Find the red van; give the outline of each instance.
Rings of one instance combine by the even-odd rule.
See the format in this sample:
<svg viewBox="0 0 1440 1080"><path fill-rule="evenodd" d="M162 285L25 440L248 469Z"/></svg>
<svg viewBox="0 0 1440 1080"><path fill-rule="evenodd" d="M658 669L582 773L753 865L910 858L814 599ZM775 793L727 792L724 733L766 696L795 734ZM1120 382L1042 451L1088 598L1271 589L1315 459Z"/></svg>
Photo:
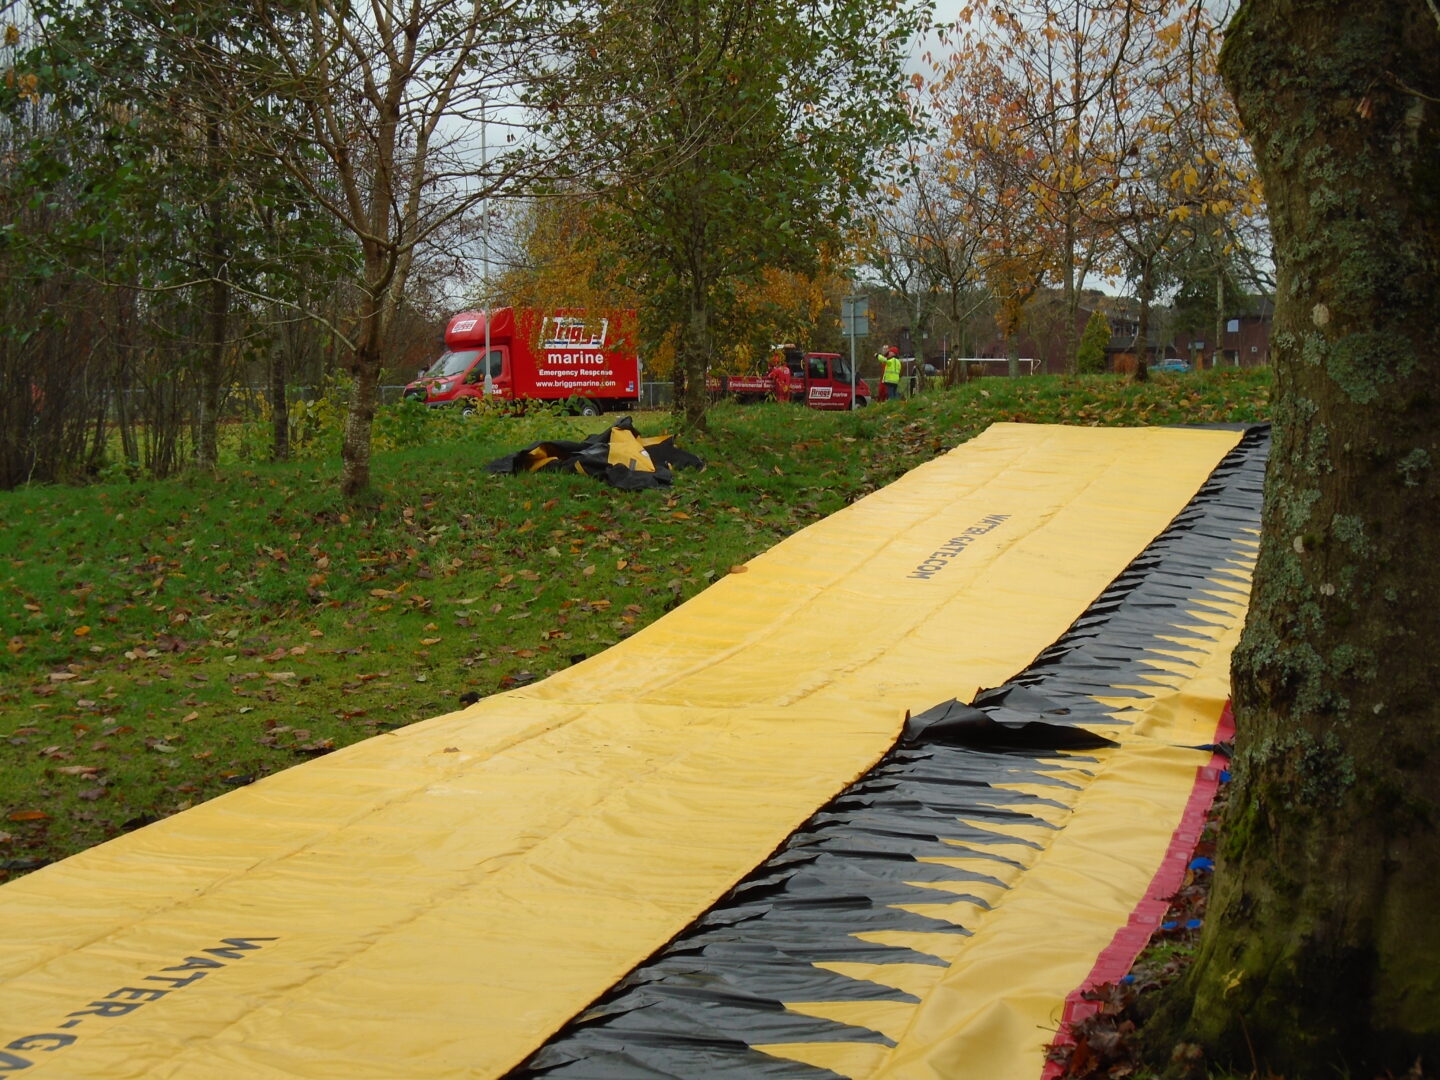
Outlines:
<svg viewBox="0 0 1440 1080"><path fill-rule="evenodd" d="M500 402L565 401L584 416L631 408L639 404L641 372L636 346L636 319L634 310L617 310L594 316L578 309L549 312L534 309L505 307L492 310L463 312L450 319L445 332L446 351L403 392L406 398L423 400L427 405L471 405L486 398ZM490 351L487 363L482 359L486 345L487 319Z"/></svg>

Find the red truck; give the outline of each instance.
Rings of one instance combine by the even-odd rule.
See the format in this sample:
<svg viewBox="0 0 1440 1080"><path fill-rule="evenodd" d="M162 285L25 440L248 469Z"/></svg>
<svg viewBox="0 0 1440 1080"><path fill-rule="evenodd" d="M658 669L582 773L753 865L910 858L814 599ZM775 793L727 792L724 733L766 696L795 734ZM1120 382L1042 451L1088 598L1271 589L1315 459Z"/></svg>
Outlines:
<svg viewBox="0 0 1440 1080"><path fill-rule="evenodd" d="M849 362L838 353L801 352L797 349L785 348L782 353L791 376L788 394L789 400L818 409L847 410L851 407L851 375ZM741 403L758 401L777 396L776 382L764 374L747 376L713 376L707 379L707 388L713 397L733 396ZM856 378L854 385L855 407L866 407L871 397L870 388L864 379Z"/></svg>
<svg viewBox="0 0 1440 1080"><path fill-rule="evenodd" d="M484 362L487 312L470 310L453 316L445 331L445 352L404 391L404 398L420 400L431 406L452 405L471 407L485 399L508 403L539 401L569 402L574 411L586 416L638 406L641 382L640 363L635 346L636 319L634 310L617 310L598 316L577 310L560 310L548 313L535 309L505 307L489 311L489 360Z"/></svg>

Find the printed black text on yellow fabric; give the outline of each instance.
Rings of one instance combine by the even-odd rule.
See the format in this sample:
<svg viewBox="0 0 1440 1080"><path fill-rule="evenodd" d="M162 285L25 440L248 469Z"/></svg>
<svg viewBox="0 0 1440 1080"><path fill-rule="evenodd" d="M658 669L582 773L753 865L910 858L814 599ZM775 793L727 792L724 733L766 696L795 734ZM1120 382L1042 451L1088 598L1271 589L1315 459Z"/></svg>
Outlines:
<svg viewBox="0 0 1440 1080"><path fill-rule="evenodd" d="M88 1003L85 1007L68 1013L66 1020L57 1026L61 1029L76 1029L86 1018L112 1018L126 1015L206 976L213 969L226 967L225 961L243 959L242 953L261 948L257 943L279 940L274 937L234 937L222 939L222 946L199 950L207 955L186 957L181 963L163 968L161 974L143 976L141 981L167 983L169 988L124 986ZM0 1052L0 1074L7 1074L31 1067L36 1062L17 1053L53 1052L73 1044L79 1036L69 1031L57 1031L24 1036L10 1041ZM182 976L169 976L163 972L188 972Z"/></svg>
<svg viewBox="0 0 1440 1080"><path fill-rule="evenodd" d="M923 580L927 580L947 566L949 560L958 556L972 543L978 538L987 534L1010 518L1010 514L990 514L978 523L966 529L964 533L953 537L914 568L907 578Z"/></svg>

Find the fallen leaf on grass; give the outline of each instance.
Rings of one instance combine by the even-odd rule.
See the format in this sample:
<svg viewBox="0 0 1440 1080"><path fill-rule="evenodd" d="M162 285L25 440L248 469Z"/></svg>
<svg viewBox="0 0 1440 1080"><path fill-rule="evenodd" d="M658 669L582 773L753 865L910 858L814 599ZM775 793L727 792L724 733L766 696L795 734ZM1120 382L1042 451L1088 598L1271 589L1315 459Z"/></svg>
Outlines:
<svg viewBox="0 0 1440 1080"><path fill-rule="evenodd" d="M77 797L83 800L90 801L95 801L101 798L105 795L106 791L105 787L95 787L82 790L77 793Z"/></svg>
<svg viewBox="0 0 1440 1080"><path fill-rule="evenodd" d="M6 819L15 822L25 822L49 820L49 815L43 811L33 810L23 810L11 812Z"/></svg>
<svg viewBox="0 0 1440 1080"><path fill-rule="evenodd" d="M89 766L75 765L58 767L55 771L61 774L79 776L92 776L101 771L99 766Z"/></svg>

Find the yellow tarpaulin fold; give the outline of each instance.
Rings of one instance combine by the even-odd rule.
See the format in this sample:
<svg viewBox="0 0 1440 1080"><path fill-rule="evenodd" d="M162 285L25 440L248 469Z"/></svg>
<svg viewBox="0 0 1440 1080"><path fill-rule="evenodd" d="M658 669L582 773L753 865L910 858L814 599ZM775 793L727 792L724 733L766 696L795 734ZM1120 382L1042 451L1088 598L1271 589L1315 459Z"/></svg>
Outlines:
<svg viewBox="0 0 1440 1080"><path fill-rule="evenodd" d="M1049 644L1182 507L1239 437L1236 432L1000 426L779 545L623 644L539 683L365 742L277 775L0 887L0 1069L38 1077L361 1080L499 1076L713 903L813 811L872 765L892 745L905 714L1006 680Z"/></svg>

